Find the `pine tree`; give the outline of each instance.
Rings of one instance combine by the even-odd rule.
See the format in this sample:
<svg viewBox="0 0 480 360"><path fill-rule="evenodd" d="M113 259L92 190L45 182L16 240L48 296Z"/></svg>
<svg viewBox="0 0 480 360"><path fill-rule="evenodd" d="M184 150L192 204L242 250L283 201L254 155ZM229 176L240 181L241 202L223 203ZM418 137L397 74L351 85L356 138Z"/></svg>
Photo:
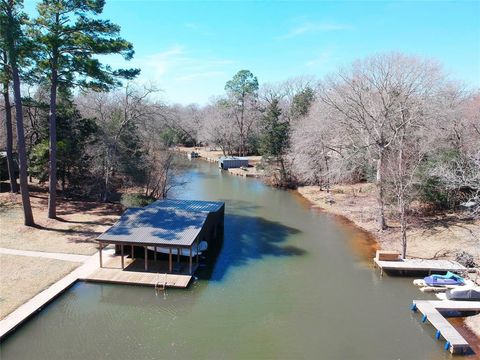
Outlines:
<svg viewBox="0 0 480 360"><path fill-rule="evenodd" d="M24 217L24 224L28 226L35 225L31 207L28 186L27 160L23 119L23 112L19 71L18 67L19 57L25 41L24 35L22 31L22 24L25 20L25 16L21 11L22 1L16 0L1 0L0 5L0 36L6 52L8 61L7 66L12 80L16 112L17 144L19 159L19 169L20 187Z"/></svg>
<svg viewBox="0 0 480 360"><path fill-rule="evenodd" d="M280 166L280 185L285 186L287 185L287 177L284 160L285 153L289 145L290 131L290 127L289 123L286 119L282 119L282 111L279 105L278 99L273 99L269 104L261 120L262 130L259 147L260 153L264 156L273 158Z"/></svg>
<svg viewBox="0 0 480 360"><path fill-rule="evenodd" d="M35 20L33 35L39 47L37 69L39 74L46 74L50 89L49 138L49 187L48 218L56 218L57 156L57 128L56 124L57 108L57 93L59 88L69 89L77 86L83 89L88 88L96 90L107 90L120 84L119 78L131 79L138 75L139 69L127 69L113 70L110 66L102 64L95 56L99 55L120 54L127 60L131 59L134 53L132 44L120 37L120 27L107 20L96 19L102 13L105 0L43 0L38 6L39 17Z"/></svg>

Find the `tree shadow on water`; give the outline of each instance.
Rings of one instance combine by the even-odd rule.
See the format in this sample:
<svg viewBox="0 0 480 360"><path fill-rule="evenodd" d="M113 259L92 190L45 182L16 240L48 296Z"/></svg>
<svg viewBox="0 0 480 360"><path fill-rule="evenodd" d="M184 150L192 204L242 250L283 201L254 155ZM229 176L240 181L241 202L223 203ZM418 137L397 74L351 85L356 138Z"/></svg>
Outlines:
<svg viewBox="0 0 480 360"><path fill-rule="evenodd" d="M238 267L246 266L253 261L261 261L268 257L283 257L302 256L308 253L304 249L291 245L285 244L290 236L300 233L300 230L272 221L259 217L225 214L225 225L223 243L218 247L209 250L204 266L199 269L196 274L201 280L222 281L226 273L232 269Z"/></svg>

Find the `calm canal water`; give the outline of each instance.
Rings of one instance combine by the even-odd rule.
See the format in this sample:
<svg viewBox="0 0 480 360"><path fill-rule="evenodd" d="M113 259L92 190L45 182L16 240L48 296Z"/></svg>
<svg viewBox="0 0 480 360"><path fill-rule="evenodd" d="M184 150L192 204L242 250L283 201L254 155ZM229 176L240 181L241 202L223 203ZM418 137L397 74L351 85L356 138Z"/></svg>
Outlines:
<svg viewBox="0 0 480 360"><path fill-rule="evenodd" d="M434 341L434 328L422 324L409 308L412 299L426 297L413 286L411 279L385 276L382 280L352 243L352 238L359 237L352 228L327 215L312 210L293 193L270 188L255 180L231 176L220 172L214 164L196 161L188 172L189 183L175 195L180 198L226 201L225 234L224 245L214 265L203 269L199 279L188 290L171 290L157 296L152 288L79 283L20 328L1 345L1 359L216 359L405 359L447 359L451 356L443 351L441 342Z"/></svg>

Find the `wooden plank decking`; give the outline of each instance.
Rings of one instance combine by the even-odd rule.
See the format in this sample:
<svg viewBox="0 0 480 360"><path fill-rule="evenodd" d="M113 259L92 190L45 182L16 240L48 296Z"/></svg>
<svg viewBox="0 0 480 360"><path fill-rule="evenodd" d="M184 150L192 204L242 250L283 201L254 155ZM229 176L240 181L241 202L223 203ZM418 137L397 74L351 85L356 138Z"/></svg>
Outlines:
<svg viewBox="0 0 480 360"><path fill-rule="evenodd" d="M374 262L376 266L380 268L382 273L384 270L391 271L418 272L445 272L449 271L456 272L462 272L467 270L465 267L457 262L449 260L435 260L413 259L407 259L395 261L381 261L374 257Z"/></svg>
<svg viewBox="0 0 480 360"><path fill-rule="evenodd" d="M414 300L412 307L414 311L418 310L423 314L422 321L428 321L437 329L436 337L438 340L441 336L446 340L445 349L450 351L455 354L465 354L470 350L470 346L466 340L462 336L448 321L439 311L480 311L480 301L436 301Z"/></svg>
<svg viewBox="0 0 480 360"><path fill-rule="evenodd" d="M96 271L82 279L83 281L121 284L152 286L159 285L174 288L187 288L192 278L191 274L186 274L185 269L188 271L188 264L180 264L179 268L177 264L173 267L177 267L179 273L173 274L166 274L168 270L168 262L164 261L148 261L148 271L144 271L144 263L143 259L137 259L125 258L125 269L122 270L120 257L116 256L105 263L104 267L100 268Z"/></svg>

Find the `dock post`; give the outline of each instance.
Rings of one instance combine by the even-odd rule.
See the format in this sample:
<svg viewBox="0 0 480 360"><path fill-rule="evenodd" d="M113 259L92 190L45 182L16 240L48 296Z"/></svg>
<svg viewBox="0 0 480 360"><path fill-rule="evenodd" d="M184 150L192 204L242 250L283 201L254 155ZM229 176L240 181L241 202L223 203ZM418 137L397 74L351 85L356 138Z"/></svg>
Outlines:
<svg viewBox="0 0 480 360"><path fill-rule="evenodd" d="M124 268L124 246L125 245L121 244L121 265L123 271Z"/></svg>
<svg viewBox="0 0 480 360"><path fill-rule="evenodd" d="M169 272L171 273L173 272L173 268L172 253L172 249L173 248L169 247Z"/></svg>
<svg viewBox="0 0 480 360"><path fill-rule="evenodd" d="M155 245L154 250L154 261L158 260L157 259L157 248Z"/></svg>
<svg viewBox="0 0 480 360"><path fill-rule="evenodd" d="M180 248L177 248L177 263L181 262L180 261L180 250L181 252Z"/></svg>
<svg viewBox="0 0 480 360"><path fill-rule="evenodd" d="M99 254L100 268L104 267L103 266L102 255L102 248L103 248L101 243L99 241Z"/></svg>
<svg viewBox="0 0 480 360"><path fill-rule="evenodd" d="M197 244L196 249L197 250L196 257L196 264L200 263L199 262L199 243L197 240Z"/></svg>
<svg viewBox="0 0 480 360"><path fill-rule="evenodd" d="M414 302L411 307L411 310L415 312L417 311L417 306Z"/></svg>
<svg viewBox="0 0 480 360"><path fill-rule="evenodd" d="M444 350L449 350L450 349L450 345L451 345L449 341L446 341L444 348Z"/></svg>
<svg viewBox="0 0 480 360"><path fill-rule="evenodd" d="M435 337L437 340L440 339L441 334L440 330L437 330Z"/></svg>
<svg viewBox="0 0 480 360"><path fill-rule="evenodd" d="M190 249L189 258L189 272L191 276L192 273L192 248L190 245L189 251Z"/></svg>
<svg viewBox="0 0 480 360"><path fill-rule="evenodd" d="M145 271L149 270L148 269L148 253L147 246L143 247L145 248Z"/></svg>
<svg viewBox="0 0 480 360"><path fill-rule="evenodd" d="M425 323L427 319L427 315L423 315L422 320L421 319L422 323Z"/></svg>

